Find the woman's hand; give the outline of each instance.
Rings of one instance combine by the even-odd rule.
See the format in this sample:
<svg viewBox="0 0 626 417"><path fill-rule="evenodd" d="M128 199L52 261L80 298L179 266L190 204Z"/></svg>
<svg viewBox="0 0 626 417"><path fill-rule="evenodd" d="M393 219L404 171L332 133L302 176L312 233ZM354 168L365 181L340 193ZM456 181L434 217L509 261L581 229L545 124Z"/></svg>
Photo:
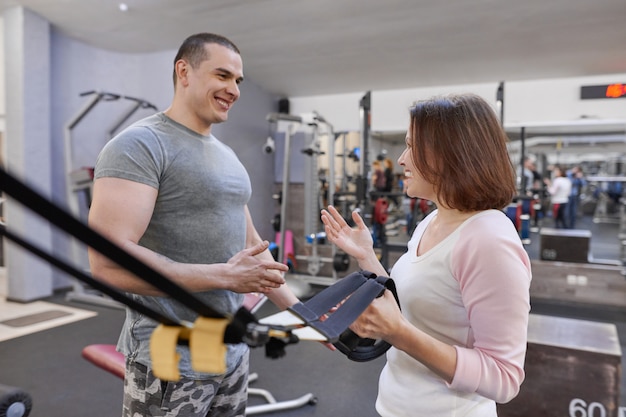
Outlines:
<svg viewBox="0 0 626 417"><path fill-rule="evenodd" d="M321 219L325 226L326 236L328 240L359 261L364 259L372 253L373 241L371 233L361 217L356 210L352 212L352 218L356 224L356 228L351 228L337 210L332 206L328 206L328 210L321 210Z"/></svg>
<svg viewBox="0 0 626 417"><path fill-rule="evenodd" d="M396 337L402 333L400 329L405 320L391 291L386 290L382 296L375 299L350 327L350 329L362 338L381 339L386 341L392 344Z"/></svg>

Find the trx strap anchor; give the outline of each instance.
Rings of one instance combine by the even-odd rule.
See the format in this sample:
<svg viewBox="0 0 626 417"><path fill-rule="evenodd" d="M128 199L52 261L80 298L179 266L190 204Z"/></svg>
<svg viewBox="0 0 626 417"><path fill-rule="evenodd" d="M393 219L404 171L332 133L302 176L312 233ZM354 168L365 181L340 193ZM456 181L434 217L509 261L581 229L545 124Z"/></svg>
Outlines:
<svg viewBox="0 0 626 417"><path fill-rule="evenodd" d="M188 339L188 333L183 331L184 327L180 326L171 326L160 324L153 332L150 339L150 353L154 374L159 378L168 381L177 381L180 379L179 364L180 356L176 350L179 340L183 339Z"/></svg>
<svg viewBox="0 0 626 417"><path fill-rule="evenodd" d="M190 350L193 367L196 371L218 374L226 373L226 358L227 348L223 341L226 328L230 322L226 319L217 319L202 317L198 317L194 324L194 328L190 336Z"/></svg>
<svg viewBox="0 0 626 417"><path fill-rule="evenodd" d="M179 365L180 356L176 350L178 345L188 343L190 351L192 366L195 371L216 374L222 374L226 372L226 356L227 350L224 337L229 321L225 319L198 317L192 327L178 326L172 326L161 324L155 328L150 339L150 355L154 374L161 379L171 381L176 381L180 380Z"/></svg>

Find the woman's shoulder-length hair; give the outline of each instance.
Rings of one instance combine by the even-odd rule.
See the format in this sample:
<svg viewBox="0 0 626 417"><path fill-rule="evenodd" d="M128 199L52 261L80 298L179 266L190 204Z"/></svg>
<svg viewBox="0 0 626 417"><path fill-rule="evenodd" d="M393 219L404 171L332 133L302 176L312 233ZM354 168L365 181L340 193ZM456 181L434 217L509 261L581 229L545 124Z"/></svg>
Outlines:
<svg viewBox="0 0 626 417"><path fill-rule="evenodd" d="M410 132L412 143L412 155L413 161L423 178L433 184L440 204L465 212L492 209L502 209L508 205L516 193L515 173L506 146L508 139L492 107L482 98L473 94L455 94L436 97L415 103L410 110Z"/></svg>

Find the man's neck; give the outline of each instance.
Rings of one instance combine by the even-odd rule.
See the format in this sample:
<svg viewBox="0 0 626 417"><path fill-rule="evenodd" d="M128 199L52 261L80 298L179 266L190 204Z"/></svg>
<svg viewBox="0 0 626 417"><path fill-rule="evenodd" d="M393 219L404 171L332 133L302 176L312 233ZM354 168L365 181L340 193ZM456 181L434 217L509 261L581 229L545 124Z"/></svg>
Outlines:
<svg viewBox="0 0 626 417"><path fill-rule="evenodd" d="M173 106L169 106L163 113L168 117L176 122L201 135L205 136L209 136L211 132L211 125L209 124L208 126L201 123L196 119L191 116L192 112L179 111Z"/></svg>

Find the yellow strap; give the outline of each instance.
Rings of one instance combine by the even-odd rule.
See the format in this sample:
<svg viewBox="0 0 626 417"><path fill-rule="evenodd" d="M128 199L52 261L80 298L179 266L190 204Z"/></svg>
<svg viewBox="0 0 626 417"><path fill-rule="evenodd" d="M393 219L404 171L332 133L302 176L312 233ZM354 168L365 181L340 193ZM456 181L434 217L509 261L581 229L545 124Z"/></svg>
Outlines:
<svg viewBox="0 0 626 417"><path fill-rule="evenodd" d="M226 372L226 355L227 349L224 343L224 332L230 320L223 318L219 319L203 317L199 317L195 322L189 339L192 364L193 369L198 372L203 372L217 374L222 374Z"/></svg>
<svg viewBox="0 0 626 417"><path fill-rule="evenodd" d="M176 350L177 344L183 328L178 326L169 326L161 324L152 333L150 341L150 351L152 364L152 368L154 375L163 380L170 381L178 381L180 378L179 366L180 355ZM183 336L187 332L182 332Z"/></svg>

